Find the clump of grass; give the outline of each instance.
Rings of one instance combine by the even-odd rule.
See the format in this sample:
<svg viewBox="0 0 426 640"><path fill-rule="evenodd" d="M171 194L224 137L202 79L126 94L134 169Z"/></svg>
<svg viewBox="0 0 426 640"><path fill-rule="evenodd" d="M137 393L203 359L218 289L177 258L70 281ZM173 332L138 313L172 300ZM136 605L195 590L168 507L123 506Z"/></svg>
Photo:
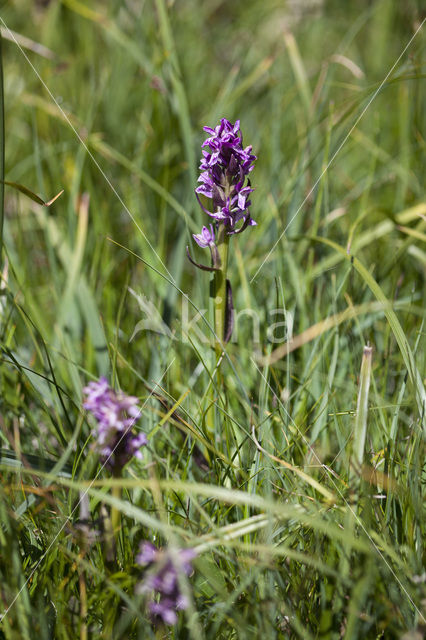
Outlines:
<svg viewBox="0 0 426 640"><path fill-rule="evenodd" d="M422 38L420 3L335 3L217 2L91 4L69 1L6 6L2 12L5 132L5 182L23 185L45 203L63 188L63 195L47 207L6 185L0 306L1 347L0 634L2 638L294 638L413 638L424 633L423 483L424 435L424 242ZM252 211L259 228L240 237L229 258L236 320L221 368L222 384L216 385L213 326L210 322L205 283L187 262L184 249L203 222L194 194L201 126L225 118L240 121L258 157ZM143 458L130 460L117 478L100 466L83 405L82 387L104 375L113 387L138 397L148 441ZM187 598L174 626L155 625L148 610L154 596L138 591L143 569L135 559L144 540L163 550L196 549L192 574L180 572L172 587ZM112 560L104 550L111 536L111 512L120 527ZM409 46L370 105L365 108L410 40Z"/></svg>

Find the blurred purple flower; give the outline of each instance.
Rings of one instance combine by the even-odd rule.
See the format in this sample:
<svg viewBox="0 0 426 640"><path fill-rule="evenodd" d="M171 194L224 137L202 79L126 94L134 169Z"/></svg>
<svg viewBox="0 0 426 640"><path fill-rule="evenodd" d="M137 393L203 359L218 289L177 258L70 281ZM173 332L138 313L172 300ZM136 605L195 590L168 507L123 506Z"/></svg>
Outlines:
<svg viewBox="0 0 426 640"><path fill-rule="evenodd" d="M147 436L143 433L135 434L130 430L141 414L141 410L137 405L138 401L136 397L126 395L122 392L116 392L110 387L106 377L101 377L99 381L90 383L82 390L86 397L83 405L85 409L91 412L97 421L97 428L92 432L95 439L95 446L101 457L102 462L114 473L119 473L126 463L134 457L142 458L140 447L147 444Z"/></svg>
<svg viewBox="0 0 426 640"><path fill-rule="evenodd" d="M252 146L243 147L242 138L239 119L234 125L223 117L220 123L215 129L204 127L205 131L211 135L204 142L202 147L209 147L210 151L202 150L202 157L200 167L201 173L198 180L201 184L196 188L197 199L199 194L203 195L212 200L213 212L206 209L199 200L202 209L217 221L225 224L229 233L237 232L235 225L243 219L243 228L256 223L250 218L249 209L251 201L247 198L252 191L249 180L245 183L246 178L252 170L256 156L251 153Z"/></svg>
<svg viewBox="0 0 426 640"><path fill-rule="evenodd" d="M162 622L169 625L174 625L177 621L177 611L188 608L187 598L180 592L178 574L189 576L192 572L191 562L196 556L196 552L192 549L180 549L172 556L167 550L159 549L149 542L145 541L140 545L140 551L136 558L136 562L145 568L147 575L138 588L138 593L152 593L158 595L158 599L151 600L149 604L149 611L154 622Z"/></svg>

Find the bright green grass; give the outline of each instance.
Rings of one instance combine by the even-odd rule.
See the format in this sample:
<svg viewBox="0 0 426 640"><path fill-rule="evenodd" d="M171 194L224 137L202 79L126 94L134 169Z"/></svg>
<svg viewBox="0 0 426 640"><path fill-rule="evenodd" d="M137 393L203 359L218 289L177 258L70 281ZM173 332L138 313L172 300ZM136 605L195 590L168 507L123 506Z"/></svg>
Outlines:
<svg viewBox="0 0 426 640"><path fill-rule="evenodd" d="M426 262L424 29L419 32L353 131L349 132L421 23L420 1L292 2L273 0L79 1L14 1L3 5L0 14L7 27L53 51L52 59L11 42L3 40L6 180L21 183L47 200L64 188L65 193L48 209L6 186L3 258L10 260L1 298L1 448L0 611L10 608L0 624L1 639L150 638L421 638L426 628L426 588L422 540L422 467L424 460L424 273ZM250 317L241 317L236 342L230 343L222 367L224 389L209 386L214 366L211 331L201 320L184 334L186 320L209 305L209 274L193 271L184 251L205 218L193 197L203 124L215 125L221 116L240 120L245 139L257 153L252 214L259 224L232 241L230 270L236 310L251 309L260 320L260 342L253 343ZM140 398L145 410L141 425L150 440L143 462L130 463L124 472L122 500L112 497L110 477L100 469L91 447L90 427L81 409L81 386L101 375ZM141 539L203 548L187 586L193 601L174 629L156 631L149 625L142 596L133 594L139 575L133 558ZM89 548L76 529L79 495L89 486L90 514L96 522L114 506L123 513L116 565L105 567L102 536ZM293 313L294 348L273 361L264 358L280 345L270 343L267 330L276 307ZM174 336L134 330L149 304ZM361 364L364 345L373 346L372 360Z"/></svg>

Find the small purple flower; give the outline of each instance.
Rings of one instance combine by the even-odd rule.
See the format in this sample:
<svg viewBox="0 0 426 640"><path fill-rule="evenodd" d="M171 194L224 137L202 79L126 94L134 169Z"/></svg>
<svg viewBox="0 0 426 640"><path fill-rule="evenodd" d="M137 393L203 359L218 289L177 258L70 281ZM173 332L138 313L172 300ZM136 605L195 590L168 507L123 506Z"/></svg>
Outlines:
<svg viewBox="0 0 426 640"><path fill-rule="evenodd" d="M136 562L146 569L146 577L138 587L139 593L153 593L159 597L150 601L149 606L149 611L154 622L162 622L169 625L174 625L177 621L176 611L188 608L187 598L180 592L178 573L188 576L193 572L191 562L196 556L196 552L192 549L181 549L172 554L166 550L155 547L152 543L146 541L141 544L139 553L136 557Z"/></svg>
<svg viewBox="0 0 426 640"><path fill-rule="evenodd" d="M91 412L97 421L97 427L92 433L96 441L95 446L100 454L102 462L114 473L119 473L126 463L134 457L142 459L141 447L147 444L147 438L144 433L134 434L131 430L134 424L141 414L141 409L137 406L138 398L113 390L104 376L97 382L91 382L82 390L86 397L83 405L85 409Z"/></svg>
<svg viewBox="0 0 426 640"><path fill-rule="evenodd" d="M213 225L209 224L210 230L204 225L200 234L193 234L194 239L201 248L212 247L215 243L215 235Z"/></svg>
<svg viewBox="0 0 426 640"><path fill-rule="evenodd" d="M211 135L203 142L202 157L200 167L201 173L197 181L201 183L196 189L197 199L199 193L212 200L213 210L209 211L199 202L204 211L216 220L225 224L229 233L234 233L236 223L243 219L243 227L255 224L250 217L249 208L251 201L247 198L253 190L250 185L250 181L245 185L246 178L253 168L256 157L252 152L252 146L243 147L239 119L234 125L223 117L220 123L215 129L204 127L205 131ZM206 151L203 147L209 147L211 151Z"/></svg>

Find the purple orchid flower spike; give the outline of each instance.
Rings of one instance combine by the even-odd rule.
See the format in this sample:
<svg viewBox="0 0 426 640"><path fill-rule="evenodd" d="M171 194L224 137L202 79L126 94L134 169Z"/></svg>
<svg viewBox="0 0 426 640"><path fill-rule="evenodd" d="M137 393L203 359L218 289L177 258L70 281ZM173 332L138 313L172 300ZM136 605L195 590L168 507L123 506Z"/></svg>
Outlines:
<svg viewBox="0 0 426 640"><path fill-rule="evenodd" d="M192 561L197 555L194 549L183 549L177 550L172 554L166 549L159 549L150 542L146 541L141 544L139 553L136 557L136 562L145 568L146 576L137 588L138 592L153 594L148 606L151 617L154 623L163 623L167 625L174 625L177 621L177 611L188 608L188 600L181 592L179 584L179 574L189 577L192 572Z"/></svg>
<svg viewBox="0 0 426 640"><path fill-rule="evenodd" d="M110 387L106 378L101 377L99 381L90 383L82 390L86 397L83 406L93 415L97 422L97 426L92 433L95 440L95 447L100 455L102 463L110 469L114 475L120 473L125 464L133 458L142 458L141 447L147 444L147 436L141 432L137 434L133 433L132 428L141 415L141 410L138 406L138 399L133 396L129 396L121 392L116 392Z"/></svg>
<svg viewBox="0 0 426 640"><path fill-rule="evenodd" d="M252 152L252 145L244 148L239 119L233 124L224 117L214 129L205 125L204 130L208 135L202 146L202 156L200 166L199 184L194 191L202 210L213 219L209 227L203 226L201 233L192 235L195 241L201 248L210 248L212 263L211 267L197 263L191 257L187 246L187 254L190 261L200 269L215 272L210 294L214 299L216 344L215 351L217 359L221 356L224 343L228 342L231 336L233 324L233 309L231 284L227 278L228 255L230 236L242 233L250 226L256 225L250 214L251 201L250 196L254 190L248 177L253 169L256 157ZM207 198L212 203L206 206L200 198Z"/></svg>
<svg viewBox="0 0 426 640"><path fill-rule="evenodd" d="M251 220L249 212L250 201L247 196L253 191L250 185L245 185L245 179L252 170L257 156L252 154L252 146L243 148L242 137L240 130L240 120L236 121L234 125L223 117L220 123L214 130L210 126L203 129L210 135L203 143L202 157L200 167L201 173L198 180L201 184L195 189L196 193L205 196L213 201L213 210L209 211L199 200L202 209L217 221L223 222L231 233L235 233L235 226L241 219L245 222L247 218ZM209 147L211 151L206 151L203 147ZM249 222L244 228L253 224Z"/></svg>

